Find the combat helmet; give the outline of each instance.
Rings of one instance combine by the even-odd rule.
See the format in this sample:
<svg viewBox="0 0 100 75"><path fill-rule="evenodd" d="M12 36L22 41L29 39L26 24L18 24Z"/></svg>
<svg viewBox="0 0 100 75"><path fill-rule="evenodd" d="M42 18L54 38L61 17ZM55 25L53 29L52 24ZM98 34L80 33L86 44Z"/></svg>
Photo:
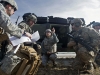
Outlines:
<svg viewBox="0 0 100 75"><path fill-rule="evenodd" d="M33 13L26 13L22 16L24 21L28 22L30 20L34 21L35 24L37 21L37 16Z"/></svg>
<svg viewBox="0 0 100 75"><path fill-rule="evenodd" d="M83 22L80 18L76 18L72 20L71 23L73 25L77 26L77 27L83 24Z"/></svg>
<svg viewBox="0 0 100 75"><path fill-rule="evenodd" d="M46 32L52 32L51 29L46 29Z"/></svg>
<svg viewBox="0 0 100 75"><path fill-rule="evenodd" d="M96 23L93 23L92 27L94 28L96 26L100 26L100 23L98 22L94 22Z"/></svg>
<svg viewBox="0 0 100 75"><path fill-rule="evenodd" d="M0 0L0 3L8 3L14 7L14 11L18 10L18 7L16 2L14 1L16 0Z"/></svg>

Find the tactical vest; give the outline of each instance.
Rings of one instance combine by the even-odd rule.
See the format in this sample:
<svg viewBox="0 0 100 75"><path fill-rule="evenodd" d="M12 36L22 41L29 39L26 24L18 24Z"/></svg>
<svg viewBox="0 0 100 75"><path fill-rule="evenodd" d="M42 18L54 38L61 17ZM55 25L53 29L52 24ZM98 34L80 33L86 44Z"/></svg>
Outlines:
<svg viewBox="0 0 100 75"><path fill-rule="evenodd" d="M52 36L51 38L45 38L43 42L44 42L44 47L47 51L52 52L56 52L57 48L56 50L57 47L56 44L53 43L54 40Z"/></svg>

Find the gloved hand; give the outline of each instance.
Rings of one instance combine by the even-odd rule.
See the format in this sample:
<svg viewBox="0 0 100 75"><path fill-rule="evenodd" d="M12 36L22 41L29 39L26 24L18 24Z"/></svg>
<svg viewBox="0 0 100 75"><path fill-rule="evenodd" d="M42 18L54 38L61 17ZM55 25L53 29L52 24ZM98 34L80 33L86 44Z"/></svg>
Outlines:
<svg viewBox="0 0 100 75"><path fill-rule="evenodd" d="M51 52L47 51L47 54L51 54Z"/></svg>
<svg viewBox="0 0 100 75"><path fill-rule="evenodd" d="M0 34L4 34L4 30L1 26L0 29Z"/></svg>
<svg viewBox="0 0 100 75"><path fill-rule="evenodd" d="M70 41L67 45L67 47L71 47L76 45L76 42L72 41Z"/></svg>
<svg viewBox="0 0 100 75"><path fill-rule="evenodd" d="M34 44L33 47L35 49L39 49L37 50L41 49L41 46L38 44Z"/></svg>
<svg viewBox="0 0 100 75"><path fill-rule="evenodd" d="M91 51L88 53L92 56L95 56L95 53L92 51Z"/></svg>
<svg viewBox="0 0 100 75"><path fill-rule="evenodd" d="M37 54L41 54L41 46L39 44L35 44L34 43L33 48L36 50Z"/></svg>
<svg viewBox="0 0 100 75"><path fill-rule="evenodd" d="M55 33L55 28L52 28L52 33Z"/></svg>

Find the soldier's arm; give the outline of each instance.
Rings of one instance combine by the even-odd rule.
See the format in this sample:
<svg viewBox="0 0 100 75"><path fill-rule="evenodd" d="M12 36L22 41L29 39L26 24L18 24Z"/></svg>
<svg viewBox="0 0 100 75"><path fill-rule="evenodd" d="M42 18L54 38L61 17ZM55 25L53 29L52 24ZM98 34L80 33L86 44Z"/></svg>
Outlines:
<svg viewBox="0 0 100 75"><path fill-rule="evenodd" d="M41 47L41 53L43 54L47 53L47 52L44 47L44 42L42 40Z"/></svg>
<svg viewBox="0 0 100 75"><path fill-rule="evenodd" d="M20 22L18 25L18 27L25 30L25 23Z"/></svg>
<svg viewBox="0 0 100 75"><path fill-rule="evenodd" d="M68 44L67 42L67 47L72 47L76 45L77 45L75 41L71 38L70 37Z"/></svg>
<svg viewBox="0 0 100 75"><path fill-rule="evenodd" d="M59 40L56 35L57 34L53 33L54 43L58 43L59 41Z"/></svg>
<svg viewBox="0 0 100 75"><path fill-rule="evenodd" d="M76 45L76 42L72 41L69 41L69 44L68 42L67 47L72 47Z"/></svg>
<svg viewBox="0 0 100 75"><path fill-rule="evenodd" d="M6 31L4 32L8 32L10 35L15 36L19 38L23 35L24 32L25 31L19 28L18 27L18 26L14 24L10 21L10 17L5 13L6 12L0 11L0 27L1 27Z"/></svg>
<svg viewBox="0 0 100 75"><path fill-rule="evenodd" d="M89 35L92 39L91 38L92 44L90 45L94 46L97 46L99 44L100 36L100 35L96 30L92 29L89 31Z"/></svg>

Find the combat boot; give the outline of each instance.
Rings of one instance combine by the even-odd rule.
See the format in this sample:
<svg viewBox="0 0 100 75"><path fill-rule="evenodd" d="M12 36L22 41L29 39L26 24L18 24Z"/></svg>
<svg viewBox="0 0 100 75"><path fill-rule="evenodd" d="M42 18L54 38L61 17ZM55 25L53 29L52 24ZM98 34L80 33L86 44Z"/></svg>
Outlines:
<svg viewBox="0 0 100 75"><path fill-rule="evenodd" d="M91 61L87 66L87 73L92 74L94 73L94 67Z"/></svg>
<svg viewBox="0 0 100 75"><path fill-rule="evenodd" d="M53 67L57 67L57 64L54 60L53 63Z"/></svg>

